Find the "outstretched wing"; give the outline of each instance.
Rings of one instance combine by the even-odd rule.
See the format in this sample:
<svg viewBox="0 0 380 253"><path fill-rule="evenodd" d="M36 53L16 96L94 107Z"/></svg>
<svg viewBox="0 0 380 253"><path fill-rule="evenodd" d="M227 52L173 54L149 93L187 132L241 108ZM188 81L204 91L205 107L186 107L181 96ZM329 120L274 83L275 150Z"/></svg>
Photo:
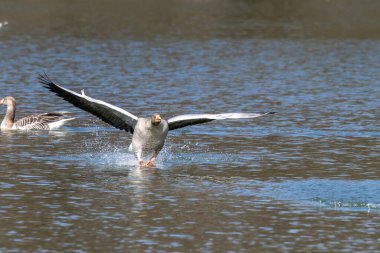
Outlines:
<svg viewBox="0 0 380 253"><path fill-rule="evenodd" d="M200 124L208 122L215 120L232 119L246 119L260 117L269 114L273 114L276 112L270 112L266 113L262 113L264 114L256 113L235 113L213 114L191 114L176 116L169 119L168 118L169 130L173 130L181 128L192 125Z"/></svg>
<svg viewBox="0 0 380 253"><path fill-rule="evenodd" d="M129 132L133 133L138 117L118 107L100 100L97 100L86 95L82 89L82 94L80 94L65 88L51 81L49 77L45 74L39 74L38 80L47 88L58 96L62 98L75 106L96 116L105 122L119 129Z"/></svg>

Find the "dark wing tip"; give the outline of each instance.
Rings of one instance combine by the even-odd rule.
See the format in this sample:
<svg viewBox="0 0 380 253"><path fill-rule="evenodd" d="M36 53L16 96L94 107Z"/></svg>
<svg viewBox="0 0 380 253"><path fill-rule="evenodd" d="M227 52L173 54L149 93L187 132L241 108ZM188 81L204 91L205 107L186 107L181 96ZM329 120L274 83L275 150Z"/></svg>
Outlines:
<svg viewBox="0 0 380 253"><path fill-rule="evenodd" d="M133 134L134 130L132 126L124 122L120 122L120 119L116 120L112 119L108 116L105 113L100 107L100 109L90 104L84 99L78 96L73 92L69 90L65 89L52 81L45 72L43 73L39 73L37 79L43 86L51 91L56 95L62 98L66 101L81 109L90 113L94 115L109 124L119 129L124 130Z"/></svg>
<svg viewBox="0 0 380 253"><path fill-rule="evenodd" d="M43 73L39 73L37 79L38 81L46 87L49 87L52 83L53 85L53 83L46 73L45 72Z"/></svg>
<svg viewBox="0 0 380 253"><path fill-rule="evenodd" d="M278 112L269 112L266 114L276 114Z"/></svg>

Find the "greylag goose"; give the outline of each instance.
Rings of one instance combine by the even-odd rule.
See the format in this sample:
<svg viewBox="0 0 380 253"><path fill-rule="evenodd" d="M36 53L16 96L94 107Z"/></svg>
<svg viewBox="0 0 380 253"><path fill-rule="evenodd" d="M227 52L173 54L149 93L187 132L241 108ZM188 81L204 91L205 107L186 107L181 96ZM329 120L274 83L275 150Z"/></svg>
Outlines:
<svg viewBox="0 0 380 253"><path fill-rule="evenodd" d="M141 166L154 166L154 162L160 151L164 145L168 132L169 131L189 126L208 122L216 120L231 119L246 119L260 117L268 114L272 114L275 112L259 113L233 113L211 114L190 114L173 117L166 120L161 118L160 114L155 114L151 117L145 118L138 117L116 106L100 100L95 99L86 95L83 89L80 94L63 87L55 83L45 74L40 74L38 78L40 83L57 95L75 106L96 116L107 123L121 130L124 130L132 134L132 141L129 147L129 151L133 152L138 161ZM152 155L146 164L143 160L143 156Z"/></svg>
<svg viewBox="0 0 380 253"><path fill-rule="evenodd" d="M22 118L14 122L15 117L16 107L16 100L12 97L8 96L0 100L0 104L7 105L7 110L5 116L0 126L1 130L53 130L58 128L68 121L75 119L73 118L67 118L67 113L59 112L54 112L32 115Z"/></svg>

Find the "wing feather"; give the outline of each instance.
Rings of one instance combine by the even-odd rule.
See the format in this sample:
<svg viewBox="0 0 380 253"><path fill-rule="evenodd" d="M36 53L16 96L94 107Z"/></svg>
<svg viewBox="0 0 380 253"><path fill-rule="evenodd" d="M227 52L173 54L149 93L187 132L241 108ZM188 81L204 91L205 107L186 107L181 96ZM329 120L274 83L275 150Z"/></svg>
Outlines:
<svg viewBox="0 0 380 253"><path fill-rule="evenodd" d="M16 121L15 124L16 128L20 129L29 130L48 130L50 129L49 124L63 119L66 118L67 113L56 112L52 112L50 113L46 113L27 116Z"/></svg>
<svg viewBox="0 0 380 253"><path fill-rule="evenodd" d="M270 112L266 113L235 113L213 114L189 114L172 117L173 118L168 119L169 129L169 130L173 130L181 128L192 125L200 124L216 120L231 119L246 119L260 117L269 114L274 114L274 112Z"/></svg>
<svg viewBox="0 0 380 253"><path fill-rule="evenodd" d="M129 132L133 133L138 117L118 107L103 101L92 98L86 95L82 89L81 94L80 94L65 88L51 81L49 77L45 74L40 74L38 78L39 82L43 84L47 88L58 96L62 98L75 106L96 116L105 122L119 129Z"/></svg>

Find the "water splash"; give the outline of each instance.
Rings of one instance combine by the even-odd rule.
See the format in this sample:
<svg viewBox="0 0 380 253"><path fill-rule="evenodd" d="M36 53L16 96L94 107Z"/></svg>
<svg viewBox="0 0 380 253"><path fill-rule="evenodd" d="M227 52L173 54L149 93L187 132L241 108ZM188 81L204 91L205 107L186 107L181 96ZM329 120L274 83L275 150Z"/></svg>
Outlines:
<svg viewBox="0 0 380 253"><path fill-rule="evenodd" d="M117 168L128 166L137 166L137 161L133 154L128 149L130 140L121 135L116 131L111 133L100 130L96 128L95 131L91 131L88 138L85 138L83 144L83 149L80 155L75 155L75 160L85 160L87 164L95 165L104 169ZM237 161L237 155L222 153L217 153L209 150L208 147L201 146L197 143L193 143L188 141L180 144L176 144L170 143L170 139L163 148L155 161L156 168L161 169L169 168L175 165L182 164L180 165L197 164L212 164L229 163ZM145 161L149 160L150 156L143 157Z"/></svg>
<svg viewBox="0 0 380 253"><path fill-rule="evenodd" d="M134 167L138 165L138 162L133 154L128 151L128 149L115 147L111 148L109 146L105 146L104 149L97 150L96 152L90 152L81 154L78 156L76 156L76 160L86 161L86 163L105 169L117 169L121 167ZM183 153L170 150L170 146L169 148L163 148L159 155L155 161L155 167L159 169L164 169L172 166L178 164L194 164L192 163L202 164L219 163L222 161L226 162L234 159L232 155L228 154L193 153ZM147 161L150 157L145 157L144 160Z"/></svg>

